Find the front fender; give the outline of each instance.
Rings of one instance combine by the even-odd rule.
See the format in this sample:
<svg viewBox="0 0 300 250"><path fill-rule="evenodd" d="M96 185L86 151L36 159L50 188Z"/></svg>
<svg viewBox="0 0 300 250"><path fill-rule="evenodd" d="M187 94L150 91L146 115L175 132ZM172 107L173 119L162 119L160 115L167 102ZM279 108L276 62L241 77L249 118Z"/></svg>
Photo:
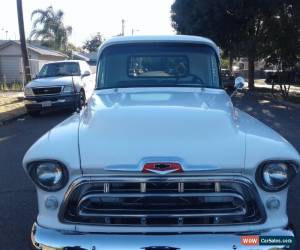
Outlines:
<svg viewBox="0 0 300 250"><path fill-rule="evenodd" d="M71 175L74 172L81 172L80 167L80 158L78 144L78 129L80 116L78 114L74 114L74 115L64 121L56 126L45 134L34 143L29 149L26 153L23 159L23 166L27 172L27 166L29 162L48 159L54 159L60 161L66 165Z"/></svg>

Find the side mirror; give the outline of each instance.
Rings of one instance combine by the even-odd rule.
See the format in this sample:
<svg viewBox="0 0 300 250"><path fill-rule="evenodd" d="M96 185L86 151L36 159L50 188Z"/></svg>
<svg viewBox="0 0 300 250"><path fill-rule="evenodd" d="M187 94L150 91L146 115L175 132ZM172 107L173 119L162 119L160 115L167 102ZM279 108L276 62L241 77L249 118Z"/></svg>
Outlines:
<svg viewBox="0 0 300 250"><path fill-rule="evenodd" d="M82 77L90 76L92 74L88 71L85 71L82 75Z"/></svg>
<svg viewBox="0 0 300 250"><path fill-rule="evenodd" d="M242 77L238 77L235 79L234 90L231 95L230 97L233 97L239 90L243 89L243 88L245 84L245 79Z"/></svg>
<svg viewBox="0 0 300 250"><path fill-rule="evenodd" d="M235 80L234 88L237 90L239 90L243 88L245 84L245 81L243 77L237 77Z"/></svg>

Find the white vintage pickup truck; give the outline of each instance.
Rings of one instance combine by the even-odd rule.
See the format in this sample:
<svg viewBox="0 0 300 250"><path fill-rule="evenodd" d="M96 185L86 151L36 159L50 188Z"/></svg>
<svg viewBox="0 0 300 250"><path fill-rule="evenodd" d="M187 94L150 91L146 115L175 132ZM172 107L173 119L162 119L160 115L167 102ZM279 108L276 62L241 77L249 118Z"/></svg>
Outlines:
<svg viewBox="0 0 300 250"><path fill-rule="evenodd" d="M51 130L42 137L28 150L23 161L24 168L36 187L38 199L38 216L32 230L32 242L35 249L50 250L141 250L193 250L272 249L271 245L249 246L240 239L244 235L256 237L279 236L293 238L293 233L289 226L286 210L288 187L299 168L300 158L295 149L277 133L249 115L233 107L231 99L224 90L220 78L219 48L209 39L191 36L158 36L140 37L116 37L105 42L99 49L96 88L86 107ZM237 78L235 88L242 88L243 79ZM275 249L287 249L287 243L278 244Z"/></svg>

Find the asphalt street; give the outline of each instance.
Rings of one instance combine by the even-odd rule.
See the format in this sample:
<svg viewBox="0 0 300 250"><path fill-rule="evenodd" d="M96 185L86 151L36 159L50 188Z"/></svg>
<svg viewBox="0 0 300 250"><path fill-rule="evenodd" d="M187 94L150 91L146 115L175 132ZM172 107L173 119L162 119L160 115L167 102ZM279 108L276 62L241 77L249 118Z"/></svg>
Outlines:
<svg viewBox="0 0 300 250"><path fill-rule="evenodd" d="M62 112L44 115L38 118L32 118L27 116L23 119L17 120L0 128L0 217L0 250L29 250L30 236L31 227L37 213L37 204L33 185L25 173L21 164L23 156L29 147L42 135L61 121L65 119L71 113L60 113Z"/></svg>
<svg viewBox="0 0 300 250"><path fill-rule="evenodd" d="M31 182L26 175L21 165L22 159L26 151L40 136L70 115L70 113L63 113L59 112L42 115L41 117L33 118L27 116L0 127L0 250L29 250L29 243L31 226L35 219L37 211L35 191ZM235 102L238 107L256 117L279 132L295 146L300 152L300 108L286 107L280 104L271 102L267 99L262 99L258 100L256 96L246 96L242 98L236 98ZM290 222L294 225L297 234L300 236L300 217L299 213L300 201L300 175L294 181L291 188L290 187L288 210Z"/></svg>

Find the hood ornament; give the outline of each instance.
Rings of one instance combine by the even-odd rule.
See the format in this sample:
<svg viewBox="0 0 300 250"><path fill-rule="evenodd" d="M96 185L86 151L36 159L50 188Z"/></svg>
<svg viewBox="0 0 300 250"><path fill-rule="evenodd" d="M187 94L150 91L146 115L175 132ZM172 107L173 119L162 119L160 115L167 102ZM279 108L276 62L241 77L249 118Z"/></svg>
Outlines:
<svg viewBox="0 0 300 250"><path fill-rule="evenodd" d="M143 173L154 173L158 174L163 175L171 173L179 173L183 172L183 170L181 164L177 163L165 162L159 162L155 163L146 163L143 168Z"/></svg>

